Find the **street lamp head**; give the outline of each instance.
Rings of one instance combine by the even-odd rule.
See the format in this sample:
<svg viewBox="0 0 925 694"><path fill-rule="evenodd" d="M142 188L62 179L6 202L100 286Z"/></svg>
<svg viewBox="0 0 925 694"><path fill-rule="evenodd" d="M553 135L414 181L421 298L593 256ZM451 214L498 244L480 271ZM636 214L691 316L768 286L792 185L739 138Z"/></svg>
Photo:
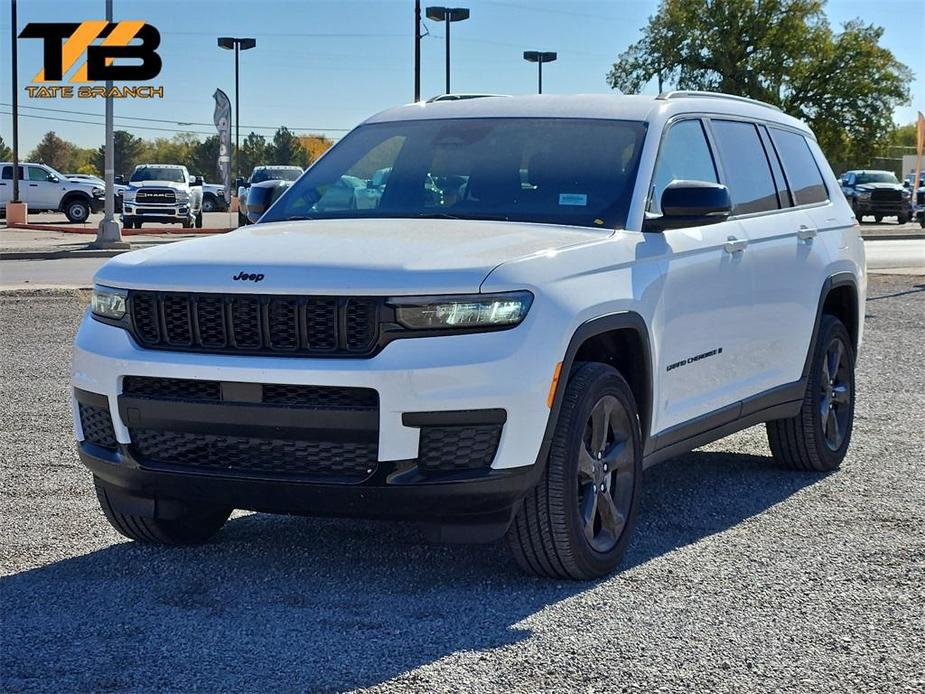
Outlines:
<svg viewBox="0 0 925 694"><path fill-rule="evenodd" d="M237 45L240 50L246 50L256 47L256 40L253 38L220 37L217 41L219 47L224 49L231 50Z"/></svg>
<svg viewBox="0 0 925 694"><path fill-rule="evenodd" d="M438 6L426 7L425 14L426 18L435 21L446 21L447 19L451 22L462 21L468 19L471 11L467 8L453 8Z"/></svg>
<svg viewBox="0 0 925 694"><path fill-rule="evenodd" d="M524 51L523 58L529 62L536 63L554 62L557 58L557 52L526 51Z"/></svg>
<svg viewBox="0 0 925 694"><path fill-rule="evenodd" d="M256 40L253 38L243 38L239 39L240 45L240 50L247 50L256 47Z"/></svg>
<svg viewBox="0 0 925 694"><path fill-rule="evenodd" d="M221 48L230 50L234 48L235 39L231 37L220 37L217 41L219 47Z"/></svg>

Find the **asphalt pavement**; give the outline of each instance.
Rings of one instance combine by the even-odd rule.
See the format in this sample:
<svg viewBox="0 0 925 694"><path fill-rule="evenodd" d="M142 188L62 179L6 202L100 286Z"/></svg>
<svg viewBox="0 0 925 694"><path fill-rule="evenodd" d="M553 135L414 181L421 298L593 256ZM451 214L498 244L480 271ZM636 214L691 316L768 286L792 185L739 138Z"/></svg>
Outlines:
<svg viewBox="0 0 925 694"><path fill-rule="evenodd" d="M0 397L0 483L3 531L0 535L0 688L6 691L326 692L354 689L379 692L925 692L925 384L925 277L875 276L870 280L865 342L859 359L857 419L851 449L841 471L826 475L786 471L773 465L761 426L646 471L640 523L621 572L593 583L552 582L520 575L501 543L485 546L426 545L411 527L382 523L326 520L237 513L213 542L199 547L169 549L129 543L110 529L97 508L89 473L78 463L71 437L68 379L70 343L87 295L72 292L0 293Z"/></svg>

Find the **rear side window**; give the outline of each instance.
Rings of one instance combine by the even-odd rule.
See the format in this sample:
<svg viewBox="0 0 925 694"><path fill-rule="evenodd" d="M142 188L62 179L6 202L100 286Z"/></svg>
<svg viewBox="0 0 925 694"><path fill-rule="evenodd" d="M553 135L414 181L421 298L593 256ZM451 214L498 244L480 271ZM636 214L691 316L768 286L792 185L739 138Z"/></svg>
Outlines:
<svg viewBox="0 0 925 694"><path fill-rule="evenodd" d="M4 166L0 175L0 179L5 180L12 180L12 166ZM19 179L22 180L24 179L23 173L23 166L18 166L19 174Z"/></svg>
<svg viewBox="0 0 925 694"><path fill-rule="evenodd" d="M725 176L725 183L729 189L733 204L733 213L739 215L774 210L779 208L777 193L766 154L755 125L750 123L734 121L714 120L712 126Z"/></svg>
<svg viewBox="0 0 925 694"><path fill-rule="evenodd" d="M770 128L772 138L782 160L789 184L798 205L812 204L826 201L828 197L825 185L820 170L804 137L796 133Z"/></svg>
<svg viewBox="0 0 925 694"><path fill-rule="evenodd" d="M655 168L649 207L651 212L660 212L660 202L663 191L673 180L691 180L718 183L718 178L714 162L700 120L685 120L672 125L663 139Z"/></svg>

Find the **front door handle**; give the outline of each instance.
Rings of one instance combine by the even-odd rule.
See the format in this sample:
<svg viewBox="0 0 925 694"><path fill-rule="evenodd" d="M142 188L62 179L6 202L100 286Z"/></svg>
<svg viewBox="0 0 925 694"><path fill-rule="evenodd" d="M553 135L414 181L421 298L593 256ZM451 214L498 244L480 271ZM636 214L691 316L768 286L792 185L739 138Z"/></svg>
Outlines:
<svg viewBox="0 0 925 694"><path fill-rule="evenodd" d="M728 253L733 254L743 252L748 244L748 239L741 239L730 235L724 245L724 250Z"/></svg>
<svg viewBox="0 0 925 694"><path fill-rule="evenodd" d="M804 225L800 225L797 233L798 239L806 241L813 239L817 234L817 229Z"/></svg>

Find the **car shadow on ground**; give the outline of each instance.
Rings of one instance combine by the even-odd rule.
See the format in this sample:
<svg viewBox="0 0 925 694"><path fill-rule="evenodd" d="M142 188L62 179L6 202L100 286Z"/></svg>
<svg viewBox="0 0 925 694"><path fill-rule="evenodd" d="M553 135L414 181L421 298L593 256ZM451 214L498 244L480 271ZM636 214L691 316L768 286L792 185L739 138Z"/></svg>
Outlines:
<svg viewBox="0 0 925 694"><path fill-rule="evenodd" d="M422 544L414 529L390 524L338 521L250 514L231 520L216 541L201 547L168 549L125 542L1 579L0 586L3 613L2 656L5 688L73 690L125 689L311 691L370 686L459 651L490 649L530 638L530 630L518 623L546 607L600 585L536 579L519 574L501 543L488 546L439 546ZM621 570L625 573L668 552L720 532L762 512L820 479L819 475L781 470L767 458L733 453L695 452L647 471L638 531ZM608 578L618 590L624 575Z"/></svg>

